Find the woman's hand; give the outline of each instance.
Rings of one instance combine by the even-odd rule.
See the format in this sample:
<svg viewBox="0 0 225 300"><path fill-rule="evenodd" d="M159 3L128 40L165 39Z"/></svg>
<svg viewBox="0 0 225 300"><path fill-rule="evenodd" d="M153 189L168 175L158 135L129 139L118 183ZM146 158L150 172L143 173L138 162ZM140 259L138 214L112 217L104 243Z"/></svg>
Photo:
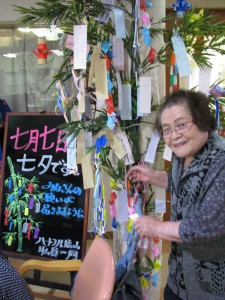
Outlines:
<svg viewBox="0 0 225 300"><path fill-rule="evenodd" d="M158 237L158 233L157 232L158 226L160 226L161 221L158 220L150 216L145 216L138 218L134 221L135 227L135 232L136 230L140 238L141 237L154 238Z"/></svg>
<svg viewBox="0 0 225 300"><path fill-rule="evenodd" d="M134 166L131 168L130 168L126 175L126 178L132 180L134 183L139 181L148 183L153 184L160 187L167 189L168 183L168 177L167 173L166 173L159 171L154 170L148 166L144 164L140 165Z"/></svg>
<svg viewBox="0 0 225 300"><path fill-rule="evenodd" d="M181 221L171 222L173 221L161 221L152 217L148 215L135 219L134 221L135 227L135 231L138 233L139 237L156 238L158 238L181 243L182 242L179 235L179 228Z"/></svg>
<svg viewBox="0 0 225 300"><path fill-rule="evenodd" d="M144 165L138 165L133 167L127 172L126 177L134 182L142 181L143 182L150 182L151 178L154 176L154 172L156 172L149 167L148 166L143 164Z"/></svg>

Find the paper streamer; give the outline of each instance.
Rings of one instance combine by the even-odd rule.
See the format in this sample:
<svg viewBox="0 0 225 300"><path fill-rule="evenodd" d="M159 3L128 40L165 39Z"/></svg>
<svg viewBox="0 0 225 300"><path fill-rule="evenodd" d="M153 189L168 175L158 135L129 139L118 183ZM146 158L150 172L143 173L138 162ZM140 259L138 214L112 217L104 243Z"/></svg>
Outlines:
<svg viewBox="0 0 225 300"><path fill-rule="evenodd" d="M184 42L180 35L174 35L171 39L173 46L175 54L178 67L179 71L180 77L187 76L191 74L191 70L189 61Z"/></svg>
<svg viewBox="0 0 225 300"><path fill-rule="evenodd" d="M118 38L126 38L126 32L125 23L125 19L124 14L122 10L118 8L114 8L113 13L114 11L114 20L115 24L116 36Z"/></svg>
<svg viewBox="0 0 225 300"><path fill-rule="evenodd" d="M83 50L87 48L87 25L74 25L73 27L74 47L74 69L86 69L87 55L86 51Z"/></svg>
<svg viewBox="0 0 225 300"><path fill-rule="evenodd" d="M154 163L156 153L158 144L160 140L160 138L157 132L158 131L154 131L154 132L149 143L145 159L144 159L145 161L150 163Z"/></svg>

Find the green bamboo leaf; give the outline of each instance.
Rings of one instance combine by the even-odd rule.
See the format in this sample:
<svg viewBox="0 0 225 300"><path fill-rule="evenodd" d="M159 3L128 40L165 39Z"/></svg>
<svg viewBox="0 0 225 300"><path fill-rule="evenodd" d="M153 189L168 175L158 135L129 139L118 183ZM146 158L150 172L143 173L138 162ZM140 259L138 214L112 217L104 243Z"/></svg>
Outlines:
<svg viewBox="0 0 225 300"><path fill-rule="evenodd" d="M94 146L91 147L90 146L86 152L85 151L85 156L86 156L94 150L97 148Z"/></svg>

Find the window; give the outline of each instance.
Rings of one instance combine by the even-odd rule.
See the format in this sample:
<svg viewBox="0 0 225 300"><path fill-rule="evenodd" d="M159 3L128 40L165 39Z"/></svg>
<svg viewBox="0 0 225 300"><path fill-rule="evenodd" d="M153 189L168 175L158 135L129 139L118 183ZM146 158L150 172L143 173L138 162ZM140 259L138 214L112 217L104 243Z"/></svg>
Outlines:
<svg viewBox="0 0 225 300"><path fill-rule="evenodd" d="M57 91L56 86L52 86L48 91L47 89L53 80L53 75L57 73L63 60L61 45L61 41L63 34L55 28L51 29L47 29L40 28L32 31L28 30L8 29L2 28L0 31L0 98L5 100L8 104L13 112L21 112L34 111L38 112L45 111L49 112L54 111L57 104ZM36 56L32 51L36 51L38 40L38 34L46 37L48 49L53 51L47 58L47 64L40 65ZM42 33L38 32L42 29Z"/></svg>

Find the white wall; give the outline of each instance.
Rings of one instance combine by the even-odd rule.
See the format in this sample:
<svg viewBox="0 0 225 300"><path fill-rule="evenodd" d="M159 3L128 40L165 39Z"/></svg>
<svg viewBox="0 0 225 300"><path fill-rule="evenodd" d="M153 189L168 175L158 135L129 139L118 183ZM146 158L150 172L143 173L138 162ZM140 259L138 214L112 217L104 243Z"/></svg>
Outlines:
<svg viewBox="0 0 225 300"><path fill-rule="evenodd" d="M34 6L35 3L39 1L37 0L0 0L0 25L5 25L15 23L21 16L22 15L15 11L13 5L28 7Z"/></svg>

